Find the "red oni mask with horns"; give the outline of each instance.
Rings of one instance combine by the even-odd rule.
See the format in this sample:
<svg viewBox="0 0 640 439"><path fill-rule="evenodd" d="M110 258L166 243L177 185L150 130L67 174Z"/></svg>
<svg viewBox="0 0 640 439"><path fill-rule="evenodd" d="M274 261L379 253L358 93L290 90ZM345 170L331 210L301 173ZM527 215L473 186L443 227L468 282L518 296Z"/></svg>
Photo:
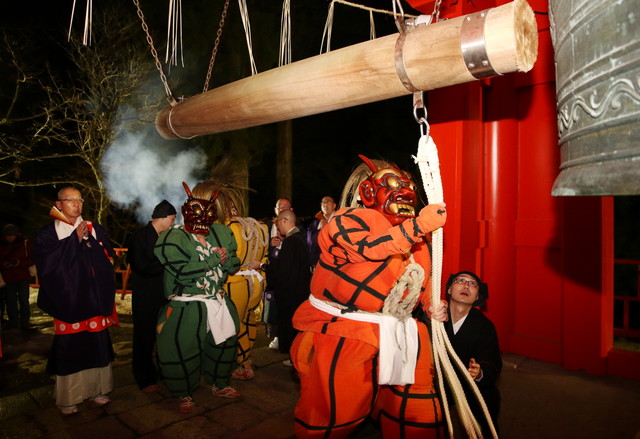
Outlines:
<svg viewBox="0 0 640 439"><path fill-rule="evenodd" d="M194 198L187 184L183 182L183 186L187 194L188 198L183 205L181 210L184 220L184 228L187 232L197 234L208 235L210 227L216 219L215 203L214 202L218 195L218 190L213 194L210 200Z"/></svg>
<svg viewBox="0 0 640 439"><path fill-rule="evenodd" d="M408 173L401 170L393 163L390 167L378 170L375 164L365 156L359 154L359 156L369 168L372 171L368 178L361 183L359 187L359 194L364 207L376 210L383 214L393 225L397 225L409 218L415 217L416 194L414 181Z"/></svg>

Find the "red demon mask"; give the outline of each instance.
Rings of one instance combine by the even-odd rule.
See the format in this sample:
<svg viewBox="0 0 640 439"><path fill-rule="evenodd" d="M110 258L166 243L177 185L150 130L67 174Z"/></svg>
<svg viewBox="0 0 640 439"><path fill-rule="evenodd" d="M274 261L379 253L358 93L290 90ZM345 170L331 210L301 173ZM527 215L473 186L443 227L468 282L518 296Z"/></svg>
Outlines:
<svg viewBox="0 0 640 439"><path fill-rule="evenodd" d="M360 197L364 207L376 210L383 214L393 225L399 224L406 219L415 217L416 194L414 181L407 172L400 170L394 163L390 167L379 170L367 157L360 155L359 156L371 170L369 177L360 184L359 189Z"/></svg>
<svg viewBox="0 0 640 439"><path fill-rule="evenodd" d="M218 195L218 190L213 194L210 200L194 198L187 184L182 182L188 197L181 209L184 220L184 228L187 232L205 235L208 235L210 227L216 219L216 211L214 202Z"/></svg>

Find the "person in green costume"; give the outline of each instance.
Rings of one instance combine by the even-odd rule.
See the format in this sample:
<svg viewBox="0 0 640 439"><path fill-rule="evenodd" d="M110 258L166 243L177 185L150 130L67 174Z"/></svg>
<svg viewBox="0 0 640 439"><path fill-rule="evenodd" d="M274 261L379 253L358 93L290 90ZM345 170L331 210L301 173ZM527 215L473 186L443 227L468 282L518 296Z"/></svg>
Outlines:
<svg viewBox="0 0 640 439"><path fill-rule="evenodd" d="M236 243L230 228L214 222L216 218L214 201L218 194L200 194L196 185L192 193L187 185L183 183L188 198L182 207L184 225L176 225L160 234L153 251L164 267L164 278L165 294L169 302L160 313L157 328L158 359L164 382L175 397L179 398L178 410L182 413L192 412L194 404L192 394L199 385L202 373L207 384L212 386L212 395L229 398L235 398L241 395L228 384L236 362L236 349L239 320L237 310L223 288L225 280L239 269L240 262L236 254Z"/></svg>

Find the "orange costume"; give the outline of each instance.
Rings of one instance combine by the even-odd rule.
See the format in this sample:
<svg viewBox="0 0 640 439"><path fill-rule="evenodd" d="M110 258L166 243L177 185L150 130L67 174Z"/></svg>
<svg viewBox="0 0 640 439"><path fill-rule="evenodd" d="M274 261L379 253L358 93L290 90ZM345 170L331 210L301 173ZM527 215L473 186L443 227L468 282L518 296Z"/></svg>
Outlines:
<svg viewBox="0 0 640 439"><path fill-rule="evenodd" d="M301 396L295 410L297 438L345 438L369 415L380 421L383 435L388 438L443 437L443 419L440 402L433 381L434 372L428 328L422 323L417 321L418 349L414 383L404 385L378 384L380 337L380 324L348 318L355 311L366 311L380 316L385 299L410 262L410 255L424 268L425 276L416 307L421 306L426 310L430 304L430 272L431 262L426 234L442 226L446 217L437 205L424 207L418 218L411 217L393 225L388 218L377 210L368 208L342 208L335 213L333 218L320 232L318 239L321 255L311 282L311 298L330 302L332 307L345 308L339 316L329 314L308 300L301 305L294 317L294 326L301 331L292 347L291 356L301 380Z"/></svg>

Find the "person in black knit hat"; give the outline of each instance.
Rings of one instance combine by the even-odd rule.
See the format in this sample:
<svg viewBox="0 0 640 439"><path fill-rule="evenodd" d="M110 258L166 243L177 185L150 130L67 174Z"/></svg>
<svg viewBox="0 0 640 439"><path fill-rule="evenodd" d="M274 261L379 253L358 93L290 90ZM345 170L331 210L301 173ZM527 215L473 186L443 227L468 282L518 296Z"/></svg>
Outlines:
<svg viewBox="0 0 640 439"><path fill-rule="evenodd" d="M139 229L132 235L128 247L127 259L131 268L133 331L132 356L132 369L135 380L141 390L147 392L153 392L159 389L157 385L160 378L153 355L156 345L156 326L159 312L166 303L163 282L164 267L157 258L154 253L155 244L160 233L173 225L177 212L173 205L163 199L154 209L151 216L152 220L144 227Z"/></svg>

